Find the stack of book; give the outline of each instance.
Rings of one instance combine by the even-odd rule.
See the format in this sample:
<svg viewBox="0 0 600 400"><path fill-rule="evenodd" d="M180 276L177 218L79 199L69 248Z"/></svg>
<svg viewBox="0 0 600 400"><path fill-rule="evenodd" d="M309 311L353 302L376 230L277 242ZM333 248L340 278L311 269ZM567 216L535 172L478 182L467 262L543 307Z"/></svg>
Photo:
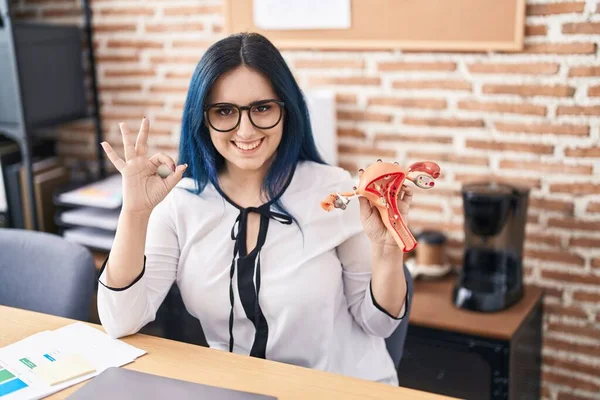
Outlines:
<svg viewBox="0 0 600 400"><path fill-rule="evenodd" d="M94 251L106 252L110 250L113 243L122 202L122 182L120 173L104 179L56 194L54 198L54 203L59 210L55 216L55 224L60 227L60 234L68 240L84 245Z"/></svg>

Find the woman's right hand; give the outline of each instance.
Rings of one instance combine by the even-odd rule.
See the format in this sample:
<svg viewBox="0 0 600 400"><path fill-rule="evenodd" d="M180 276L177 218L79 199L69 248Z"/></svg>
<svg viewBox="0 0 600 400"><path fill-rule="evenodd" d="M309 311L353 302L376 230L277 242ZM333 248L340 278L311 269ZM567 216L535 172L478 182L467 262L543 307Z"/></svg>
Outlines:
<svg viewBox="0 0 600 400"><path fill-rule="evenodd" d="M176 166L172 158L162 153L157 153L148 159L147 152L147 142L149 127L149 120L145 117L142 121L135 145L133 144L128 127L125 123L118 124L121 131L126 161L122 160L107 142L100 143L111 162L122 175L123 183L123 200L122 211L138 214L148 214L160 203L182 178L188 164ZM174 173L164 178L158 175L158 168L164 164Z"/></svg>

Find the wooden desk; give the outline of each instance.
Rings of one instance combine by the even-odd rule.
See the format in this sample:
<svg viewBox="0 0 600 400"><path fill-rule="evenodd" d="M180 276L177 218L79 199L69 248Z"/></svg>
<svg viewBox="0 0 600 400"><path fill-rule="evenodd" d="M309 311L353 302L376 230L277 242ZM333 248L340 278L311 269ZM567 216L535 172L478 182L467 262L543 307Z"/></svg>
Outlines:
<svg viewBox="0 0 600 400"><path fill-rule="evenodd" d="M279 399L403 399L445 399L449 398L428 393L344 376L226 352L140 334L136 334L121 340L149 352L124 368L199 383L275 396ZM0 331L0 348L43 330L54 329L70 324L72 320L8 307L0 306L0 320L2 324ZM60 392L49 398L55 399L64 398L86 383L85 382ZM101 330L100 325L88 324Z"/></svg>
<svg viewBox="0 0 600 400"><path fill-rule="evenodd" d="M484 313L456 308L452 302L452 292L456 275L451 275L441 280L433 281L417 280L414 285L414 294L409 327L399 374L401 386L463 398L494 399L539 398L541 367L542 320L542 289L525 285L523 299L507 309L491 313Z"/></svg>

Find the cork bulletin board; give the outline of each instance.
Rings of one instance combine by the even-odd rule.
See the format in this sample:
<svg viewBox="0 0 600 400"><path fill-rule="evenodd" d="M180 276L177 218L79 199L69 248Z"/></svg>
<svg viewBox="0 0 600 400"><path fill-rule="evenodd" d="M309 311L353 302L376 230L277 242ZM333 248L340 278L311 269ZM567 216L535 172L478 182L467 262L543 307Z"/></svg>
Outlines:
<svg viewBox="0 0 600 400"><path fill-rule="evenodd" d="M350 27L346 29L280 29L264 30L256 27L253 16L253 0L225 0L225 28L227 33L244 32L257 32L263 34L281 49L356 49L360 50L379 49L398 49L436 51L517 51L523 48L525 9L525 0L350 0ZM285 1L302 1L300 0L281 0Z"/></svg>

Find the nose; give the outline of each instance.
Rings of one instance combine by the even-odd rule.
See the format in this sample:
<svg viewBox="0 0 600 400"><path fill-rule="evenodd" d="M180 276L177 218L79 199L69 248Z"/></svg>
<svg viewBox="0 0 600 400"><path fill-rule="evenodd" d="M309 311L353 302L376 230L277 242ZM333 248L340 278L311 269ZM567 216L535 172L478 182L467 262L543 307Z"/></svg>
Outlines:
<svg viewBox="0 0 600 400"><path fill-rule="evenodd" d="M244 112L242 112L242 114L239 126L237 132L237 134L240 138L245 139L251 139L254 135L254 127L251 122L249 118L248 113Z"/></svg>

